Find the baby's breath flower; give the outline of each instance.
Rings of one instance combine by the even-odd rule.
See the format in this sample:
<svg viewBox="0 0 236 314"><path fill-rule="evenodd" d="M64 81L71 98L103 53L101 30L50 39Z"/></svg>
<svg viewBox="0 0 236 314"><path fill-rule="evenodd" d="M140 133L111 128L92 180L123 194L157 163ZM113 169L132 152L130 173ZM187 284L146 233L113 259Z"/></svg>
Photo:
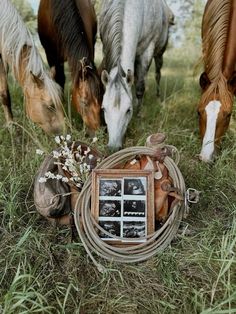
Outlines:
<svg viewBox="0 0 236 314"><path fill-rule="evenodd" d="M56 177L57 180L60 180L64 177L61 175L57 174Z"/></svg>
<svg viewBox="0 0 236 314"><path fill-rule="evenodd" d="M84 168L82 164L81 163L79 167L80 169L80 173L83 173L84 172Z"/></svg>
<svg viewBox="0 0 236 314"><path fill-rule="evenodd" d="M94 137L92 141L92 143L94 143L98 141L98 138L96 137Z"/></svg>
<svg viewBox="0 0 236 314"><path fill-rule="evenodd" d="M55 138L55 142L58 144L60 144L61 141L59 136L56 136Z"/></svg>
<svg viewBox="0 0 236 314"><path fill-rule="evenodd" d="M47 178L54 179L57 177L51 172L49 171L45 173L45 177Z"/></svg>
<svg viewBox="0 0 236 314"><path fill-rule="evenodd" d="M53 158L58 159L61 155L61 153L57 151L53 151Z"/></svg>
<svg viewBox="0 0 236 314"><path fill-rule="evenodd" d="M47 180L48 179L44 177L40 177L38 181L40 182L38 183L45 183Z"/></svg>
<svg viewBox="0 0 236 314"><path fill-rule="evenodd" d="M91 161L92 160L94 156L91 154L89 154L88 157Z"/></svg>
<svg viewBox="0 0 236 314"><path fill-rule="evenodd" d="M67 177L63 177L62 180L62 182L68 183L69 181L69 179Z"/></svg>
<svg viewBox="0 0 236 314"><path fill-rule="evenodd" d="M85 156L86 155L91 151L90 147L87 147L87 150L84 151Z"/></svg>
<svg viewBox="0 0 236 314"><path fill-rule="evenodd" d="M67 159L65 162L65 166L70 166L71 164L71 162Z"/></svg>
<svg viewBox="0 0 236 314"><path fill-rule="evenodd" d="M42 150L38 149L36 149L36 154L41 155L45 154L44 153Z"/></svg>
<svg viewBox="0 0 236 314"><path fill-rule="evenodd" d="M72 135L68 134L66 136L66 141L70 141L71 140L71 136Z"/></svg>

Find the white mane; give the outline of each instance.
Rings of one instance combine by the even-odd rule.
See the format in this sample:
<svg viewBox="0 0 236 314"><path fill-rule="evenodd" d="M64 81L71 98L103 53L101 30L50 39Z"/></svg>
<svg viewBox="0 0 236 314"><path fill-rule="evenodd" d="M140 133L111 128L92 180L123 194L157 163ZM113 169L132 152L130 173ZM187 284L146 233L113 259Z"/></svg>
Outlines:
<svg viewBox="0 0 236 314"><path fill-rule="evenodd" d="M100 14L100 34L102 38L103 43L103 52L104 56L110 56L105 60L106 68L109 72L114 66L116 66L120 58L122 47L121 48L123 22L124 12L125 0L105 0L102 2L102 6Z"/></svg>
<svg viewBox="0 0 236 314"><path fill-rule="evenodd" d="M0 53L2 57L5 67L10 66L15 79L20 80L19 74L22 55L22 50L25 46L30 47L29 51L26 57L27 62L27 66L24 70L26 75L30 75L30 71L31 72L44 82L45 87L50 95L55 105L61 105L61 91L59 86L51 79L44 66L44 65L32 38L32 35L26 27L21 17L13 5L10 0L1 0L0 19ZM20 82L22 86L24 92L25 86Z"/></svg>

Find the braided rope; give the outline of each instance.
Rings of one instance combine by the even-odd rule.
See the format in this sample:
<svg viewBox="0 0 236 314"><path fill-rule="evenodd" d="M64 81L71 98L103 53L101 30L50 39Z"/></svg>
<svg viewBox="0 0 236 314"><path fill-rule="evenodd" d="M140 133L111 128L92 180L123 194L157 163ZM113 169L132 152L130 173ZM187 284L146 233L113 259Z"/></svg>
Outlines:
<svg viewBox="0 0 236 314"><path fill-rule="evenodd" d="M115 237L99 226L91 214L90 206L91 202L91 188L92 177L91 173L84 185L75 205L74 219L79 236L87 253L101 272L105 271L105 268L97 262L93 254L94 253L105 259L122 263L131 263L145 261L165 249L173 239L176 234L182 219L187 210L187 205L183 202L178 202L172 209L167 220L162 227L146 238L146 242L139 244L131 245L124 247L116 247L101 240L97 232L99 228L102 232L112 237ZM111 169L134 158L138 155L147 155L151 157L155 157L156 149L148 147L131 147L119 151L103 160L95 169ZM174 186L179 189L179 190L184 198L186 192L184 179L177 165L179 158L179 153L175 147L167 145L162 145L165 147L170 149L176 153L177 160L175 163L171 157L165 157L164 164L168 170L169 174L173 181Z"/></svg>

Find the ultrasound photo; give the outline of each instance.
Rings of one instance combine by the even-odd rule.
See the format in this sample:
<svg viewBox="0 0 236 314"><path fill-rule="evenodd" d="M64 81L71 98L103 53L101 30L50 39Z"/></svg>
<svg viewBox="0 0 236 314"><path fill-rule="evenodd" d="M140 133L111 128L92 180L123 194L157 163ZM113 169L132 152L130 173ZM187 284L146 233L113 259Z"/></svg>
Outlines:
<svg viewBox="0 0 236 314"><path fill-rule="evenodd" d="M145 201L143 200L124 200L124 216L135 217L145 217Z"/></svg>
<svg viewBox="0 0 236 314"><path fill-rule="evenodd" d="M124 178L124 194L127 195L145 195L146 193L146 178L129 178L131 179L126 178L125 180Z"/></svg>
<svg viewBox="0 0 236 314"><path fill-rule="evenodd" d="M145 233L146 227L145 222L124 222L123 227L123 237L128 238L138 238L145 237Z"/></svg>
<svg viewBox="0 0 236 314"><path fill-rule="evenodd" d="M118 221L99 221L99 225L108 232L115 236L120 236L120 222ZM107 235L103 233L100 230L99 235L102 238L112 238Z"/></svg>
<svg viewBox="0 0 236 314"><path fill-rule="evenodd" d="M99 203L99 216L108 217L121 217L121 201L111 200L100 200Z"/></svg>
<svg viewBox="0 0 236 314"><path fill-rule="evenodd" d="M115 179L111 180L113 179L106 180L108 179L102 179L100 180L99 191L99 195L102 196L121 196L121 191L122 181L120 180Z"/></svg>

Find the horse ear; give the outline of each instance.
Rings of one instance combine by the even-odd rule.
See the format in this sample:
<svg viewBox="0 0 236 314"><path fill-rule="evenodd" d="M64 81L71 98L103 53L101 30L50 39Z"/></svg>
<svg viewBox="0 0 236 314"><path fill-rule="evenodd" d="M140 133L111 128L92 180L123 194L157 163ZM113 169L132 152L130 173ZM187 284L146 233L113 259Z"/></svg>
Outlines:
<svg viewBox="0 0 236 314"><path fill-rule="evenodd" d="M55 80L56 74L56 70L55 66L54 66L50 68L50 74L49 72L51 79Z"/></svg>
<svg viewBox="0 0 236 314"><path fill-rule="evenodd" d="M207 72L203 72L200 77L199 82L200 85L203 90L207 90L205 89L210 85L210 81L206 73Z"/></svg>
<svg viewBox="0 0 236 314"><path fill-rule="evenodd" d="M108 72L105 70L103 70L101 74L101 80L104 86L105 86L109 83L110 79Z"/></svg>
<svg viewBox="0 0 236 314"><path fill-rule="evenodd" d="M41 79L31 71L30 70L30 74L33 81L38 87L38 88L42 88L43 87L43 83L42 79Z"/></svg>
<svg viewBox="0 0 236 314"><path fill-rule="evenodd" d="M236 71L234 71L232 76L230 80L228 82L230 88L235 96L236 96Z"/></svg>
<svg viewBox="0 0 236 314"><path fill-rule="evenodd" d="M134 77L131 70L129 69L128 69L126 77L126 82L127 80L128 85L132 85L134 81Z"/></svg>

